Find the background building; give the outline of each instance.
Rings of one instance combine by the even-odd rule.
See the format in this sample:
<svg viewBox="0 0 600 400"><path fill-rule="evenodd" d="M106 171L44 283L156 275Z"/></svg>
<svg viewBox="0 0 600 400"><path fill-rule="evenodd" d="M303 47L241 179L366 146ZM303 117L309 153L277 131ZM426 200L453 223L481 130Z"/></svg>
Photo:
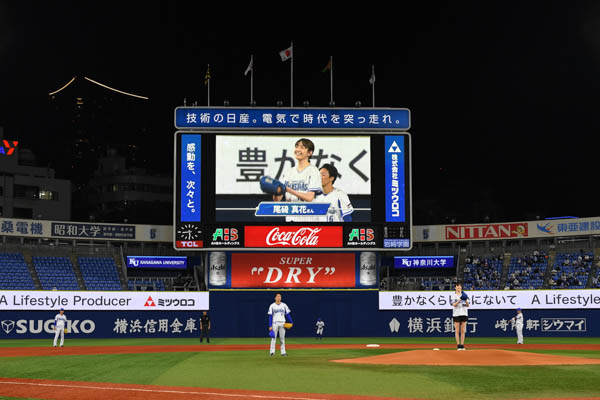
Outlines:
<svg viewBox="0 0 600 400"><path fill-rule="evenodd" d="M106 156L99 158L97 168L89 185L88 190L89 219L98 221L140 223L148 221L159 224L170 224L172 220L172 177L168 176L151 175L143 168L128 167L126 158L118 153L116 149L109 149Z"/></svg>
<svg viewBox="0 0 600 400"><path fill-rule="evenodd" d="M7 217L37 219L67 220L71 219L71 183L67 180L55 178L55 172L53 168L36 166L36 158L31 150L20 148L17 141L4 139L3 131L0 127L1 148L0 153L0 216Z"/></svg>

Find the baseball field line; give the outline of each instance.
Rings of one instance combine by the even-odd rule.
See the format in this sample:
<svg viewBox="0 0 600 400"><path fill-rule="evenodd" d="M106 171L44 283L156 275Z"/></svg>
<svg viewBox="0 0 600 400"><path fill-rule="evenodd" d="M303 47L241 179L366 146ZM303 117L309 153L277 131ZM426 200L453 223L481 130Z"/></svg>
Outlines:
<svg viewBox="0 0 600 400"><path fill-rule="evenodd" d="M63 398L57 395L56 389L63 389L85 391L85 398L93 400L98 399L105 399L108 392L122 392L121 397L114 393L110 395L112 399L121 399L130 398L131 393L139 393L151 396L143 398L150 400L159 397L152 397L151 394L160 395L180 395L186 398L198 398L204 400L226 398L243 398L289 400L388 400L394 398L386 397L339 395L319 395L316 397L302 397L291 394L289 395L279 394L278 392L257 394L257 391L249 391L237 390L238 393L209 391L203 388L197 388L197 390L167 389L135 387L126 387L112 386L109 382L106 386L94 385L90 385L86 382L81 384L65 383L59 383L59 381L47 382L38 382L22 379L16 380L8 380L4 377L0 381L0 385L6 385L19 386L27 388L47 388L52 389L53 399L58 398ZM6 386L0 386L0 395L22 395L25 393L15 393ZM27 396L39 396L40 392L32 393L29 390ZM66 395L65 399L72 398L73 392L69 391Z"/></svg>
<svg viewBox="0 0 600 400"><path fill-rule="evenodd" d="M3 348L0 357L46 356L73 355L118 354L158 353L173 352L199 352L268 350L268 345L243 344L241 345L154 345L142 346L138 345L128 346L76 346L60 348L47 347L11 347ZM470 349L496 349L519 350L585 350L600 351L600 344L527 344L523 345L509 344L473 344L466 347ZM287 349L366 349L366 344L289 344ZM454 345L442 344L381 344L378 349L431 349L435 347L442 349L454 349Z"/></svg>

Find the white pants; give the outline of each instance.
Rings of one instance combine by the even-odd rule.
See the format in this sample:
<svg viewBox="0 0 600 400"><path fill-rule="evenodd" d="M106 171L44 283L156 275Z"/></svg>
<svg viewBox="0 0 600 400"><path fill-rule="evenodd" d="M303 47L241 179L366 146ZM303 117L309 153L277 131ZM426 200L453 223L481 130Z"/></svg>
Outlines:
<svg viewBox="0 0 600 400"><path fill-rule="evenodd" d="M280 341L280 350L281 354L286 354L285 345L285 333L284 322L274 322L272 326L273 332L274 330L275 336L271 339L270 352L271 354L275 353L276 349L276 340L279 335Z"/></svg>
<svg viewBox="0 0 600 400"><path fill-rule="evenodd" d="M516 324L517 340L517 344L523 344L523 324Z"/></svg>
<svg viewBox="0 0 600 400"><path fill-rule="evenodd" d="M323 335L323 328L321 327L322 328L317 328L316 334L319 335Z"/></svg>
<svg viewBox="0 0 600 400"><path fill-rule="evenodd" d="M57 327L59 328L55 328L55 336L53 344L56 348L59 335L61 336L60 346L63 346L64 342L64 327Z"/></svg>

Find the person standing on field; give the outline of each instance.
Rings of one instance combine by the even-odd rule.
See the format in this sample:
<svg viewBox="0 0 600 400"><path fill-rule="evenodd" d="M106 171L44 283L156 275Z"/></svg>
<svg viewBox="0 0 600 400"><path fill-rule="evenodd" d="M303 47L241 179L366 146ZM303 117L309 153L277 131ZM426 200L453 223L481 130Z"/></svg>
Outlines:
<svg viewBox="0 0 600 400"><path fill-rule="evenodd" d="M294 324L291 317L291 311L287 305L281 301L282 297L280 293L277 293L275 297L275 301L270 305L268 310L269 324L269 330L271 339L270 352L270 356L275 355L277 337L279 337L280 343L280 351L282 356L287 356L285 345L285 334L286 334L284 325L287 319L290 324Z"/></svg>
<svg viewBox="0 0 600 400"><path fill-rule="evenodd" d="M64 336L67 318L64 314L64 308L59 309L59 314L56 315L54 319L54 329L55 335L53 345L53 347L57 347L57 345L59 334L61 339L60 342L60 347L63 347L64 343Z"/></svg>
<svg viewBox="0 0 600 400"><path fill-rule="evenodd" d="M457 350L465 350L464 344L468 317L469 298L466 293L462 292L462 283L456 283L455 288L455 293L451 295L451 303L453 307L453 318L455 329L455 337L457 344Z"/></svg>
<svg viewBox="0 0 600 400"><path fill-rule="evenodd" d="M523 334L524 316L522 312L521 308L517 308L517 315L510 320L514 322L517 335L517 344L523 344Z"/></svg>
<svg viewBox="0 0 600 400"><path fill-rule="evenodd" d="M210 322L210 318L206 310L205 310L201 316L200 319L200 342L202 343L204 337L206 337L207 343L210 343L210 330L211 326Z"/></svg>

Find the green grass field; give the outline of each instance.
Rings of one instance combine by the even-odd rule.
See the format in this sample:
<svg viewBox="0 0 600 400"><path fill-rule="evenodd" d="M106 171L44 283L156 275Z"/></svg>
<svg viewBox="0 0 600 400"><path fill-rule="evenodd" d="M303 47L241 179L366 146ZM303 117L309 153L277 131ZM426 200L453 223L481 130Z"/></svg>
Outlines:
<svg viewBox="0 0 600 400"><path fill-rule="evenodd" d="M245 351L174 353L124 354L0 358L0 377L145 384L235 389L384 396L438 399L458 398L463 399L494 399L580 397L600 396L600 365L565 366L473 367L390 366L331 363L331 359L353 358L399 351L391 349L366 349L289 349L289 357L269 356L267 351ZM199 344L195 339L82 339L66 341L66 346L121 345L174 345ZM408 339L397 338L326 338L323 343L440 343L453 344L451 338ZM575 339L571 338L541 339L528 338L526 343L589 344L600 344L600 338ZM584 357L600 358L600 352L579 350L528 350L533 352ZM0 340L0 347L49 346L49 340ZM251 338L247 339L212 339L210 344L268 344L268 339ZM472 338L467 343L514 343L514 338ZM289 338L287 344L316 343L312 338Z"/></svg>

